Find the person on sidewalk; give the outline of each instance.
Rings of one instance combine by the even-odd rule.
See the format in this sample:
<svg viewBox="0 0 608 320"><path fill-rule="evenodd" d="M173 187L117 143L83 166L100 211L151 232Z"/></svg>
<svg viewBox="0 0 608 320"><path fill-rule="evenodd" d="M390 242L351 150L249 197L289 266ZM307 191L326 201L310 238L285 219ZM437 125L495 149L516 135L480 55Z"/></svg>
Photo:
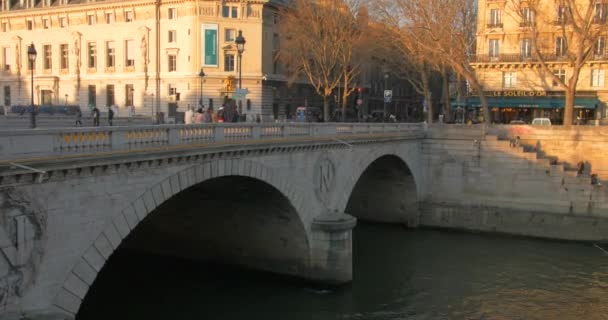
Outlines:
<svg viewBox="0 0 608 320"><path fill-rule="evenodd" d="M100 116L100 112L99 110L95 105L92 110L93 125L94 127L98 127L99 126Z"/></svg>
<svg viewBox="0 0 608 320"><path fill-rule="evenodd" d="M113 125L114 111L112 107L109 107L108 110L108 122L109 126L111 126Z"/></svg>
<svg viewBox="0 0 608 320"><path fill-rule="evenodd" d="M82 127L82 113L79 107L77 110L76 108L75 121L75 126L78 127Z"/></svg>

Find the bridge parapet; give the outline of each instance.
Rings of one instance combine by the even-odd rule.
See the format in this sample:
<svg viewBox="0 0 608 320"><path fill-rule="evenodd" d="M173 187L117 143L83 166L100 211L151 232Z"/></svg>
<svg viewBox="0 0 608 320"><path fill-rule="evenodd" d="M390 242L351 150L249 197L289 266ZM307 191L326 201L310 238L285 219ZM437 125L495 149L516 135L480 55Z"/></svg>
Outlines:
<svg viewBox="0 0 608 320"><path fill-rule="evenodd" d="M55 155L105 151L114 151L131 150L144 151L149 147L172 146L212 143L240 143L259 140L316 138L321 137L336 137L341 136L391 133L418 136L422 134L423 126L419 124L405 123L306 123L248 124L235 123L231 124L160 125L117 127L71 128L32 130L0 131L0 157L7 160L40 155Z"/></svg>

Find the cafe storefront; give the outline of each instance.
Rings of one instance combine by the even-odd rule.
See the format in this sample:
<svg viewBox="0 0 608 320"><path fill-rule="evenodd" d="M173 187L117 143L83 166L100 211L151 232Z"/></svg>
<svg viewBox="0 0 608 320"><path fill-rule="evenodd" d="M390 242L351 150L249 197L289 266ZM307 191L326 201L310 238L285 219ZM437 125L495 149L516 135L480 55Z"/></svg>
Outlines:
<svg viewBox="0 0 608 320"><path fill-rule="evenodd" d="M532 119L541 117L550 119L553 124L561 124L563 121L563 115L565 103L565 97L563 92L531 91L494 91L485 93L488 102L491 122L508 124L512 121L518 120L527 123L531 123ZM596 115L595 111L600 106L600 102L595 92L578 92L575 101L574 119L578 120L582 123L595 119ZM476 114L483 114L479 97L477 96L470 96L466 101L466 108Z"/></svg>

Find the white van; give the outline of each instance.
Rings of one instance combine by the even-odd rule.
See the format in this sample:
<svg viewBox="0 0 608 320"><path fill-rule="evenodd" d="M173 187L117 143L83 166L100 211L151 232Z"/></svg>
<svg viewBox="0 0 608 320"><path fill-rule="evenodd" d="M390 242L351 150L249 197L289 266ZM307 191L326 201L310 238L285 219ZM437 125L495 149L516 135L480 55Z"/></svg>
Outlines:
<svg viewBox="0 0 608 320"><path fill-rule="evenodd" d="M551 122L549 118L534 118L531 124L534 125L551 126Z"/></svg>

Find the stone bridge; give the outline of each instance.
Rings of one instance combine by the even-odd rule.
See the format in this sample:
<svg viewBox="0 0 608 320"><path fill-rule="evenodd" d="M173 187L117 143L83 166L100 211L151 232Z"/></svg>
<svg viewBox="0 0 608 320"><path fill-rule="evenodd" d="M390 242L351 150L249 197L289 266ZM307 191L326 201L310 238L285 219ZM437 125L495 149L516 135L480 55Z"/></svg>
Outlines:
<svg viewBox="0 0 608 320"><path fill-rule="evenodd" d="M420 124L227 124L223 125L155 126L59 129L0 132L0 316L18 319L22 317L73 319L89 289L113 252L123 247L191 259L218 261L333 284L347 283L352 279L351 254L351 232L357 218L416 225L419 217L419 200L427 181L422 150L425 127Z"/></svg>

